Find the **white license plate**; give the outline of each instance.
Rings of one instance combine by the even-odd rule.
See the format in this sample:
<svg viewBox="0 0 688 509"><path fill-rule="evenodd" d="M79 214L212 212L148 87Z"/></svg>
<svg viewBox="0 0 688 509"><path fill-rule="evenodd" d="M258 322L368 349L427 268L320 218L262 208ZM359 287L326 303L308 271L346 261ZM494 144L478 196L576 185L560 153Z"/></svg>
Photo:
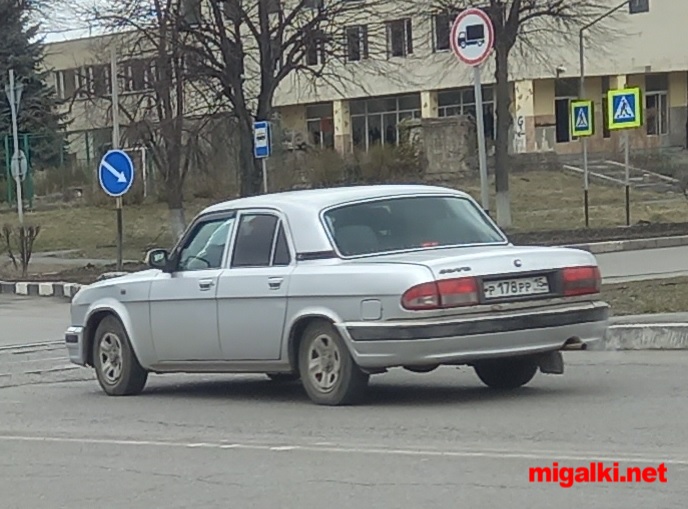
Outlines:
<svg viewBox="0 0 688 509"><path fill-rule="evenodd" d="M533 277L484 282L484 292L486 299L491 299L545 294L550 292L547 277L542 276L538 277Z"/></svg>

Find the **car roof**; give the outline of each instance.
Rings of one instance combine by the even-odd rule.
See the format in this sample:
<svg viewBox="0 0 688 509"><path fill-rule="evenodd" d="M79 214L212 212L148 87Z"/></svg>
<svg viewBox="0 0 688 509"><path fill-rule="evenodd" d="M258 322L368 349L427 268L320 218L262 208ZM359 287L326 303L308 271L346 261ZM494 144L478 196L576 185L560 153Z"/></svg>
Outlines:
<svg viewBox="0 0 688 509"><path fill-rule="evenodd" d="M450 194L457 197L470 198L468 194L454 189L438 186L397 184L399 185L367 185L317 189L297 190L266 194L229 200L209 206L201 214L222 212L240 209L273 209L281 212L286 216L287 228L291 235L295 251L299 254L332 251L333 246L320 220L320 212L324 209L335 206L363 200L371 200L405 196L413 196L433 194Z"/></svg>
<svg viewBox="0 0 688 509"><path fill-rule="evenodd" d="M322 209L354 201L390 197L397 195L451 193L459 196L468 197L466 193L451 188L427 185L390 184L386 185L368 185L315 189L294 190L235 199L217 203L206 208L202 213L217 212L239 208L268 207L280 207L286 205L305 205L320 212Z"/></svg>

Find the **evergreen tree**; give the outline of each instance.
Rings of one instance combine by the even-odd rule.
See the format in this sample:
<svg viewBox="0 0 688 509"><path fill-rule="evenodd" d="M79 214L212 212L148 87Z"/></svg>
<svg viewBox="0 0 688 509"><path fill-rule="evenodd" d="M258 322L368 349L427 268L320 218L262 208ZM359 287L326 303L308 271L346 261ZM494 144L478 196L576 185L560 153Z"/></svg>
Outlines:
<svg viewBox="0 0 688 509"><path fill-rule="evenodd" d="M6 163L5 144L7 138L10 154L13 149L10 105L5 94L5 85L9 79L9 70L14 69L15 82L21 81L23 88L18 116L18 126L20 137L20 148L24 148L22 138L24 134L28 135L31 164L33 169L60 164L66 148L64 129L66 125L66 115L58 112L59 102L54 88L45 82L50 71L43 68L44 48L42 38L38 37L40 24L31 21L38 9L37 0L0 0L0 173L5 174Z"/></svg>

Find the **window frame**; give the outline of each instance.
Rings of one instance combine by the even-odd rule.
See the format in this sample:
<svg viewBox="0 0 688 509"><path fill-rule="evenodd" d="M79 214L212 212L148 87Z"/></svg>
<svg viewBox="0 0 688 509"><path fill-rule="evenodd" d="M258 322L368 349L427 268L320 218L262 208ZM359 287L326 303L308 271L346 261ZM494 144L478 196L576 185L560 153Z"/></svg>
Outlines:
<svg viewBox="0 0 688 509"><path fill-rule="evenodd" d="M433 193L411 194L403 193L350 201L326 207L319 212L319 218L321 226L324 230L333 251L337 257L344 260L365 258L393 254L401 254L422 251L432 249L451 249L490 246L501 246L508 245L510 241L501 229L473 198L452 193ZM331 211L350 206L406 198L448 198L464 200L474 207L476 213L484 219L487 225L493 229L503 240L494 242L437 246L430 248L421 247L354 255L345 255L341 253L326 219L325 215Z"/></svg>
<svg viewBox="0 0 688 509"><path fill-rule="evenodd" d="M237 226L233 230L228 246L229 251L226 254L225 263L225 267L231 271L249 269L285 268L293 266L296 260L296 256L292 240L291 231L287 222L284 214L277 210L260 208L261 209L248 209L237 211ZM240 224L244 216L252 216L255 215L271 215L277 218L277 222L272 237L270 248L269 265L234 266L233 261ZM278 236L281 226L283 229L284 233L290 260L288 265L274 265L274 260Z"/></svg>
<svg viewBox="0 0 688 509"><path fill-rule="evenodd" d="M644 106L645 112L649 111L648 103L651 97L654 99L656 106L656 113L654 117L654 127L656 127L656 132L650 134L650 124L647 113L645 115L645 127L646 135L650 137L660 137L669 135L669 117L670 113L669 102L669 95L667 91L649 91L644 94Z"/></svg>
<svg viewBox="0 0 688 509"><path fill-rule="evenodd" d="M388 59L395 58L407 58L414 55L413 26L413 19L408 17L386 21L387 53ZM400 55L394 55L392 50L394 45L393 42L393 29L396 24L402 24L403 28L403 53Z"/></svg>
<svg viewBox="0 0 688 509"><path fill-rule="evenodd" d="M234 236L234 230L237 228L232 228L228 234L228 236L223 253L222 260L219 268L182 269L180 267L182 253L185 248L195 236L200 228L206 223L218 221L226 221L232 218L237 219L237 213L232 209L227 211L207 213L199 215L189 226L177 242L172 251L172 274L183 273L191 273L203 270L222 270L226 268L228 259L227 257L231 248L230 243Z"/></svg>
<svg viewBox="0 0 688 509"><path fill-rule="evenodd" d="M345 33L346 63L352 63L361 62L369 59L369 40L368 25L364 24L357 24L344 27ZM358 41L358 58L352 58L351 45L352 40Z"/></svg>

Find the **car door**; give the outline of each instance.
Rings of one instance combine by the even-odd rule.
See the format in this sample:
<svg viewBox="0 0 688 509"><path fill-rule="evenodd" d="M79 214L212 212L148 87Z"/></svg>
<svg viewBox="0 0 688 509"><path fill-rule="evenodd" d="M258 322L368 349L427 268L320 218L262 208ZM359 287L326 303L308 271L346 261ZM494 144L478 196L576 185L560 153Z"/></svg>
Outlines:
<svg viewBox="0 0 688 509"><path fill-rule="evenodd" d="M161 361L212 361L222 359L218 328L216 295L219 277L226 262L227 246L234 222L234 213L225 213L199 218L186 235L173 255L173 262L177 268L171 273L163 272L152 282L150 296L150 315L152 335L157 357Z"/></svg>
<svg viewBox="0 0 688 509"><path fill-rule="evenodd" d="M222 350L226 360L243 361L279 360L287 306L287 295L290 275L294 268L294 256L288 238L288 230L282 216L272 211L245 211L240 214L232 246L229 268L220 277L217 290L219 331Z"/></svg>

